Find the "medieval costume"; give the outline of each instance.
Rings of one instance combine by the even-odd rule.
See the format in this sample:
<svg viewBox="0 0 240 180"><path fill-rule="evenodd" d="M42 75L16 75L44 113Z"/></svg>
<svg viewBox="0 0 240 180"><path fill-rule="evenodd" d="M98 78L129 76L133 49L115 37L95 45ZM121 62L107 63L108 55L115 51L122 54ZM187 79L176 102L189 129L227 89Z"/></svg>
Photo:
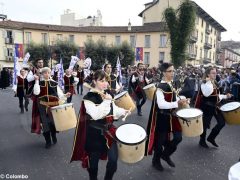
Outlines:
<svg viewBox="0 0 240 180"><path fill-rule="evenodd" d="M16 93L16 95L19 99L19 106L21 110L21 113L24 113L24 108L25 106L25 110L28 111L28 107L29 101L26 95L26 93L28 89L28 82L26 78L21 75L19 76L17 76L17 80L16 84L17 83L16 87L13 87L13 88ZM23 100L25 101L23 106Z"/></svg>
<svg viewBox="0 0 240 180"><path fill-rule="evenodd" d="M107 78L107 80L109 85L108 89L110 94L114 97L120 90L121 87L120 86L118 82L118 77L116 75L112 74L107 74L106 72Z"/></svg>
<svg viewBox="0 0 240 180"><path fill-rule="evenodd" d="M79 95L79 87L80 85L81 94L82 96L83 90L83 85L84 75L84 71L82 70L78 70L77 73L77 77L79 80L77 84L77 91Z"/></svg>
<svg viewBox="0 0 240 180"><path fill-rule="evenodd" d="M74 85L74 77L73 75L67 76L69 75L64 75L64 89L66 94L67 92L71 93L70 97L67 98L67 103L71 103L73 94L75 94Z"/></svg>
<svg viewBox="0 0 240 180"><path fill-rule="evenodd" d="M212 117L214 116L217 121L216 125L212 130L210 134L207 139L210 143L217 147L219 146L215 143L215 139L225 125L225 121L218 106L221 100L227 98L227 96L219 93L219 89L216 82L212 81L208 80L210 81L203 81L200 88L196 99L195 106L197 108L201 109L203 112L203 132L200 136L200 138L199 145L203 147L208 148L208 146L206 143L206 133L208 128L209 130Z"/></svg>
<svg viewBox="0 0 240 180"><path fill-rule="evenodd" d="M149 118L147 129L147 133L148 137L146 144L146 148L145 155L151 155L153 150L154 152L152 162L153 166L157 169L161 171L163 170L160 159L161 158L167 162L171 167L175 167L175 164L171 161L170 156L177 150L177 145L181 142L182 138L181 127L179 122L176 116L173 116L174 109L178 107L178 102L179 98L177 98L174 90L171 83L165 81L161 81L154 95L154 99L151 108ZM173 139L170 137L173 133Z"/></svg>
<svg viewBox="0 0 240 180"><path fill-rule="evenodd" d="M75 134L73 149L73 153L70 161L82 161L82 166L88 170L90 178L90 180L96 180L98 172L98 165L99 159L106 159L108 156L108 162L107 162L105 178L108 180L112 178L117 169L118 152L115 138L115 134L116 128L113 124L113 121L126 113L126 110L123 109L116 106L111 100L103 99L100 94L96 93L91 90L84 97L81 106L78 119L78 122Z"/></svg>
<svg viewBox="0 0 240 180"><path fill-rule="evenodd" d="M41 118L39 122L34 122L36 123L36 127L42 127L43 135L45 139L46 143L45 148L50 148L51 144L51 140L55 145L57 142L56 133L56 129L54 124L53 119L50 108L54 106L58 106L59 104L59 99L61 99L65 98L64 94L63 93L58 85L58 83L52 80L48 79L49 80L44 80L40 81L36 80L34 86L34 93L36 100L38 109L37 110L35 115ZM41 128L36 132L40 134ZM52 141L51 139L52 136Z"/></svg>
<svg viewBox="0 0 240 180"><path fill-rule="evenodd" d="M34 94L33 91L35 82L34 78L34 74L35 75L39 76L40 81L41 80L43 79L41 74L40 73L41 69L39 67L38 69L34 67L28 74L27 76L28 86L27 96L30 97L33 103L32 106L32 119L31 132L34 133L40 134L41 132L40 120L40 116L38 111L38 107L37 98Z"/></svg>
<svg viewBox="0 0 240 180"><path fill-rule="evenodd" d="M143 87L150 83L149 82L149 81L145 75L145 74L142 75L137 72L135 72L131 75L130 80L130 86L134 93L134 94L136 101L137 109L139 117L140 116L142 116L142 112L141 109L144 104L146 101L146 95L143 89Z"/></svg>

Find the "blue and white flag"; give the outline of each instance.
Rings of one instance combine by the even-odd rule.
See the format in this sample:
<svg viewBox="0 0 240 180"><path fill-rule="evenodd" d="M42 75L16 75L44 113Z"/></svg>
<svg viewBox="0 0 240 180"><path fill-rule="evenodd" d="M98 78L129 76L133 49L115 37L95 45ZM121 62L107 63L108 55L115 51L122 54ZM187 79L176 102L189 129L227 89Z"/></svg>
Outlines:
<svg viewBox="0 0 240 180"><path fill-rule="evenodd" d="M60 62L59 75L58 82L60 88L61 86L62 90L64 88L63 77L64 75L63 62L61 57Z"/></svg>
<svg viewBox="0 0 240 180"><path fill-rule="evenodd" d="M18 60L18 57L14 56L14 66L13 81L13 85L17 85L17 76L21 75L20 74L21 67Z"/></svg>
<svg viewBox="0 0 240 180"><path fill-rule="evenodd" d="M30 57L30 56L29 52L27 52L23 60L23 65L22 63L23 68L25 66L27 66L28 61Z"/></svg>
<svg viewBox="0 0 240 180"><path fill-rule="evenodd" d="M121 65L119 57L118 57L116 66L117 68L117 75L119 78L119 85L122 86L122 78Z"/></svg>
<svg viewBox="0 0 240 180"><path fill-rule="evenodd" d="M73 70L74 67L77 62L77 61L81 60L76 56L71 56L71 61L69 67L70 70Z"/></svg>
<svg viewBox="0 0 240 180"><path fill-rule="evenodd" d="M20 74L21 67L19 63L18 58L14 52L14 66L13 81L13 85L12 83L13 86L12 88L15 92L17 88L17 76L21 75Z"/></svg>

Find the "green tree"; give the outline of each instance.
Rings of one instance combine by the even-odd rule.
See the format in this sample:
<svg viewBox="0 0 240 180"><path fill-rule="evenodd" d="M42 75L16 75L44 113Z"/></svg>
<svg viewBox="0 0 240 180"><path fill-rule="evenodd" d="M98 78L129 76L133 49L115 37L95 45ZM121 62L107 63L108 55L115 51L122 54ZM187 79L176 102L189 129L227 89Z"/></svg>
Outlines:
<svg viewBox="0 0 240 180"><path fill-rule="evenodd" d="M134 58L135 58L133 49L131 48L130 44L126 41L124 41L121 46L120 51L121 66L123 67L127 67L128 65L132 65L134 62Z"/></svg>
<svg viewBox="0 0 240 180"><path fill-rule="evenodd" d="M50 53L48 45L43 44L39 44L31 43L27 48L25 51L25 52L29 52L31 56L30 57L29 61L33 63L33 65L37 65L35 63L36 59L39 59L40 58L44 60L44 66L48 66L49 56L50 58Z"/></svg>
<svg viewBox="0 0 240 180"><path fill-rule="evenodd" d="M170 34L171 46L171 58L174 65L174 66L178 67L184 64L186 60L186 49L189 43L189 39L190 35L194 28L195 22L196 12L196 8L193 2L186 0L180 6L177 10L175 10L171 7L167 8L164 12L165 19L169 29Z"/></svg>
<svg viewBox="0 0 240 180"><path fill-rule="evenodd" d="M69 41L58 41L55 46L52 47L52 53L55 53L56 55L57 60L58 60L59 62L61 57L63 61L63 65L64 69L67 69L69 66L71 60L71 56L75 56L77 53L79 49L75 44Z"/></svg>
<svg viewBox="0 0 240 180"><path fill-rule="evenodd" d="M124 67L133 63L134 59L134 52L130 46L126 41L124 42L119 46L109 45L111 46L106 45L106 42L100 40L95 43L93 40L87 40L89 41L85 42L85 57L90 57L92 60L92 65L91 69L95 70L97 69L101 69L104 63L107 61L112 64L113 68L114 67L116 66L117 58L119 57L121 61L121 66Z"/></svg>

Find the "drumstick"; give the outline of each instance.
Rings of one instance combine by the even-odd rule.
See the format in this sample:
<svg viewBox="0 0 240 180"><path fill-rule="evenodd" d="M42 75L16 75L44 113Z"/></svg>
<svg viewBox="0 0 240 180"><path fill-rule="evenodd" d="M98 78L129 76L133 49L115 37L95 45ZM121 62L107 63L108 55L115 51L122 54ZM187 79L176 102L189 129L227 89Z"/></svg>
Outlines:
<svg viewBox="0 0 240 180"><path fill-rule="evenodd" d="M90 89L94 92L96 92L100 94L101 96L105 97L105 95L107 95L102 92L94 88L90 85L87 83L83 83L83 87L84 85L85 87ZM114 99L111 100L114 101Z"/></svg>
<svg viewBox="0 0 240 180"><path fill-rule="evenodd" d="M127 116L129 115L132 108L131 106L128 113L126 113L126 114L122 119L122 121L125 121Z"/></svg>
<svg viewBox="0 0 240 180"><path fill-rule="evenodd" d="M104 96L106 95L102 92L94 88L90 85L87 83L83 83L83 87L84 85L85 87L90 89L95 92L99 93L100 95Z"/></svg>

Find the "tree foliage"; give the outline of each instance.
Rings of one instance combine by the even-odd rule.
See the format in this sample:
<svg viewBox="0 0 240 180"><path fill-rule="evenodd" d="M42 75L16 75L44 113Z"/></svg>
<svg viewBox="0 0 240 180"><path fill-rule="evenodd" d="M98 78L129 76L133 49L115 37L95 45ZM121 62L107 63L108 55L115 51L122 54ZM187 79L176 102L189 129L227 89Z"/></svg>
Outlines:
<svg viewBox="0 0 240 180"><path fill-rule="evenodd" d="M170 34L171 46L171 57L173 64L177 67L183 65L186 59L186 49L189 43L189 38L194 28L195 22L196 12L196 8L193 2L186 0L181 4L177 10L175 10L171 7L167 8L164 12L165 19L169 29Z"/></svg>
<svg viewBox="0 0 240 180"><path fill-rule="evenodd" d="M85 57L90 57L92 60L92 66L91 68L95 70L97 69L101 69L104 63L108 62L112 64L113 67L116 66L117 58L119 57L121 61L121 66L124 67L133 63L134 59L134 52L130 46L127 42L123 42L120 46L108 45L107 45L105 41L100 40L95 43L93 40L87 40L89 41L85 42L84 53L85 51Z"/></svg>
<svg viewBox="0 0 240 180"><path fill-rule="evenodd" d="M71 56L76 56L77 53L79 49L75 44L69 41L58 41L55 46L51 47L51 51L54 55L55 53L55 57L58 62L60 61L60 59L61 57L63 61L63 65L64 69L67 69L69 66L71 60Z"/></svg>
<svg viewBox="0 0 240 180"><path fill-rule="evenodd" d="M31 62L36 66L35 61L40 58L44 60L44 66L47 66L48 65L48 61L50 56L50 53L48 45L42 44L38 44L32 43L27 47L26 52L29 52L31 56L29 60Z"/></svg>

